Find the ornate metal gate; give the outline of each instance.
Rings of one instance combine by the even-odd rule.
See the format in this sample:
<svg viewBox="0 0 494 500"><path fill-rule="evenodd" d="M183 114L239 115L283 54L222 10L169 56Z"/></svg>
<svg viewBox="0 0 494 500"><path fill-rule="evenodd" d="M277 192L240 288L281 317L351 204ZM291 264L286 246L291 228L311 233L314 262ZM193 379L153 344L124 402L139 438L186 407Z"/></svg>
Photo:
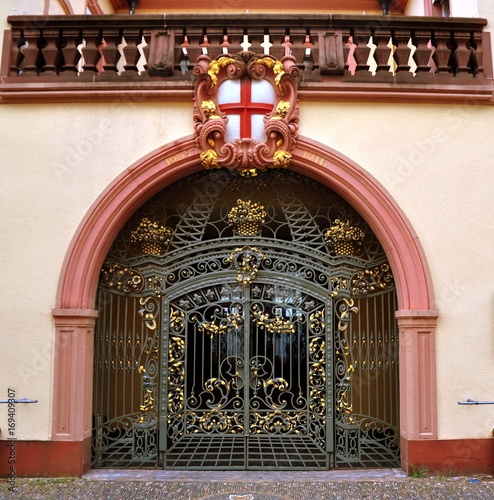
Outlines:
<svg viewBox="0 0 494 500"><path fill-rule="evenodd" d="M331 324L325 322L326 311L330 314L331 303L304 291L275 282L265 283L253 281L247 287L233 281L215 285L210 284L172 300L169 305L170 327L163 352L169 352L166 364L168 375L167 393L162 395L168 402L161 445L167 467L208 468L328 468L328 435L332 436L332 423L326 416L327 378L332 376L326 360L326 330Z"/></svg>
<svg viewBox="0 0 494 500"><path fill-rule="evenodd" d="M353 209L331 191L295 173L271 171L252 177L221 171L194 175L159 193L135 214L117 238L102 271L99 294L100 310L95 343L93 466L104 467L138 467L252 469L324 469L335 466L356 467L396 466L399 462L398 435L398 382L394 284L385 254L368 226Z"/></svg>

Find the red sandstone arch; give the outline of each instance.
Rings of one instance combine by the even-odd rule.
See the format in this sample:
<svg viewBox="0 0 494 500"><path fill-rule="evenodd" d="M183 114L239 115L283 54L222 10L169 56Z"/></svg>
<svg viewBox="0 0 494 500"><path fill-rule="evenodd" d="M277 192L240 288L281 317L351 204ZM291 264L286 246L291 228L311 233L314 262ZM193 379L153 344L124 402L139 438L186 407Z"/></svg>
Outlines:
<svg viewBox="0 0 494 500"><path fill-rule="evenodd" d="M201 169L199 155L191 135L152 152L131 166L115 179L91 207L75 234L66 256L60 278L56 306L53 312L56 329L54 387L53 440L80 444L80 453L76 454L74 469L78 474L89 468L91 429L92 365L94 323L97 313L94 309L95 297L100 269L110 247L123 225L142 204L159 191L179 179ZM434 336L437 313L434 309L434 298L428 266L416 234L396 203L380 183L355 163L332 149L305 138L300 138L293 153L293 169L317 180L342 196L365 218L379 239L387 254L396 280L399 309L397 313L400 329L400 369L402 450L409 450L411 440L436 438L436 409ZM405 468L407 465L407 453L403 453Z"/></svg>

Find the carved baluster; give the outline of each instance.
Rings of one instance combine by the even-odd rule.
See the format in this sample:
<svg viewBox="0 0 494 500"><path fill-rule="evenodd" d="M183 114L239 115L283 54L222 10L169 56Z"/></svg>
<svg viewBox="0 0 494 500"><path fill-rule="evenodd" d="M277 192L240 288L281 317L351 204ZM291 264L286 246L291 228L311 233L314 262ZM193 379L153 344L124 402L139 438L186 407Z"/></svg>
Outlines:
<svg viewBox="0 0 494 500"><path fill-rule="evenodd" d="M225 27L223 34L223 40L220 46L221 46L221 50L223 54L229 54L230 52L231 42L230 44L227 32L227 30Z"/></svg>
<svg viewBox="0 0 494 500"><path fill-rule="evenodd" d="M83 36L85 43L82 49L82 53L84 61L83 70L83 74L84 78L92 78L98 71L97 64L101 57L99 47L101 43L101 35L98 30L85 30Z"/></svg>
<svg viewBox="0 0 494 500"><path fill-rule="evenodd" d="M78 72L78 68L79 62L82 56L78 46L82 43L82 36L78 30L63 30L63 38L61 51L63 56L62 76L69 78Z"/></svg>
<svg viewBox="0 0 494 500"><path fill-rule="evenodd" d="M142 51L144 58L144 71L147 76L148 74L149 66L150 48L151 32L147 30L143 33L142 38L144 42L144 44L142 47Z"/></svg>
<svg viewBox="0 0 494 500"><path fill-rule="evenodd" d="M105 63L103 67L105 78L112 78L118 73L117 65L121 56L118 47L122 40L121 32L117 29L105 29L102 34L105 44L101 49Z"/></svg>
<svg viewBox="0 0 494 500"><path fill-rule="evenodd" d="M189 59L192 65L197 61L198 57L203 53L199 45L199 40L203 41L202 40L202 32L200 33L194 30L194 32L190 33L188 32L189 39L190 45L188 49L188 53Z"/></svg>
<svg viewBox="0 0 494 500"><path fill-rule="evenodd" d="M484 71L483 48L483 32L477 32L473 34L472 45L474 49L473 57L474 63L475 74L476 78L484 78Z"/></svg>
<svg viewBox="0 0 494 500"><path fill-rule="evenodd" d="M343 44L343 48L344 72L350 72L350 67L349 60L350 54L353 62L353 52L354 48L353 37L352 33L344 31L346 32L342 32L342 39L346 41ZM321 50L322 53L323 48L320 42Z"/></svg>
<svg viewBox="0 0 494 500"><path fill-rule="evenodd" d="M223 41L223 35L218 33L210 34L209 33L208 37L210 45L208 49L208 56L213 60L220 56L222 54L221 45Z"/></svg>
<svg viewBox="0 0 494 500"><path fill-rule="evenodd" d="M393 42L396 47L394 54L394 59L396 63L395 73L401 79L407 79L413 76L410 72L409 57L410 57L411 49L408 45L410 38L410 32L408 31L396 30L393 35Z"/></svg>
<svg viewBox="0 0 494 500"><path fill-rule="evenodd" d="M180 51L176 59L179 63L180 69L183 75L185 75L189 69L190 61L189 53L190 45L187 34L184 29L183 38L183 42L179 45Z"/></svg>
<svg viewBox="0 0 494 500"><path fill-rule="evenodd" d="M26 42L21 34L20 30L12 30L12 36L10 56L9 76L19 76L20 67L24 58L21 48Z"/></svg>
<svg viewBox="0 0 494 500"><path fill-rule="evenodd" d="M281 60L285 53L283 45L284 39L284 35L279 33L274 33L270 32L270 40L273 45L270 48L270 54L277 59Z"/></svg>
<svg viewBox="0 0 494 500"><path fill-rule="evenodd" d="M413 37L413 41L416 49L413 55L413 58L417 66L416 71L416 76L432 78L431 67L429 63L430 61L432 50L429 46L431 36L430 32L424 31L416 31Z"/></svg>
<svg viewBox="0 0 494 500"><path fill-rule="evenodd" d="M392 79L393 75L390 71L389 59L391 54L391 49L388 44L390 43L391 33L389 30L379 30L378 32L373 34L373 41L376 46L374 54L374 58L376 62L376 75L380 80L385 79Z"/></svg>
<svg viewBox="0 0 494 500"><path fill-rule="evenodd" d="M210 44L206 30L205 28L203 31L203 34L202 43L200 43L201 51L203 55L208 55L208 51L211 44Z"/></svg>
<svg viewBox="0 0 494 500"><path fill-rule="evenodd" d="M296 63L302 70L304 66L303 61L304 61L305 49L303 43L305 39L305 34L296 33L298 34L292 34L292 41L293 45L291 49L291 54L295 59Z"/></svg>
<svg viewBox="0 0 494 500"><path fill-rule="evenodd" d="M37 75L40 67L43 65L43 61L42 54L38 46L40 39L40 34L39 30L31 29L26 29L24 32L24 39L26 43L21 49L24 56L25 64L22 70L22 77L32 77Z"/></svg>
<svg viewBox="0 0 494 500"><path fill-rule="evenodd" d="M455 40L457 47L453 54L456 62L456 76L461 77L473 77L473 73L471 65L472 56L472 52L470 44L470 33L461 32L457 32L455 35Z"/></svg>
<svg viewBox="0 0 494 500"><path fill-rule="evenodd" d="M263 41L260 45L261 46L263 50L263 54L267 54L268 55L270 54L270 50L273 45L271 42L270 38L269 29L265 28L267 29L264 30Z"/></svg>
<svg viewBox="0 0 494 500"><path fill-rule="evenodd" d="M59 48L60 42L60 35L59 30L44 30L43 35L44 42L41 50L43 55L45 64L43 65L42 70L44 76L56 76L58 72L62 58L61 52Z"/></svg>
<svg viewBox="0 0 494 500"><path fill-rule="evenodd" d="M229 54L235 54L242 50L241 44L243 40L243 36L242 33L237 31L238 32L229 33L229 41L231 44L229 50ZM271 54L275 57L280 58L282 57L275 56L275 52L277 48L278 42L276 37L272 35L272 40L273 46L271 49Z"/></svg>
<svg viewBox="0 0 494 500"><path fill-rule="evenodd" d="M436 49L433 55L433 59L437 67L437 76L450 76L452 71L449 62L450 62L451 50L449 46L450 38L450 32L435 32L432 42Z"/></svg>
<svg viewBox="0 0 494 500"><path fill-rule="evenodd" d="M366 76L370 75L369 70L368 60L371 49L368 45L369 39L369 34L365 31L356 31L353 40L356 45L354 53L354 57L356 62L356 70L355 74L359 76Z"/></svg>
<svg viewBox="0 0 494 500"><path fill-rule="evenodd" d="M138 75L138 67L137 65L141 56L138 46L142 43L142 31L133 29L131 30L126 30L124 33L124 37L127 45L123 48L123 52L125 57L126 63L124 66L124 72L121 74L126 77Z"/></svg>
<svg viewBox="0 0 494 500"><path fill-rule="evenodd" d="M313 53L314 45L311 40L309 29L307 31L303 44L304 49L303 61L303 65L306 72L312 71L314 63L314 55ZM341 56L341 73L343 73L343 59L342 61L343 54L342 47L340 52Z"/></svg>
<svg viewBox="0 0 494 500"><path fill-rule="evenodd" d="M288 30L285 34L284 41L282 45L283 46L285 50L284 52L284 56L288 56L292 55L292 48L293 44L291 40L291 36Z"/></svg>

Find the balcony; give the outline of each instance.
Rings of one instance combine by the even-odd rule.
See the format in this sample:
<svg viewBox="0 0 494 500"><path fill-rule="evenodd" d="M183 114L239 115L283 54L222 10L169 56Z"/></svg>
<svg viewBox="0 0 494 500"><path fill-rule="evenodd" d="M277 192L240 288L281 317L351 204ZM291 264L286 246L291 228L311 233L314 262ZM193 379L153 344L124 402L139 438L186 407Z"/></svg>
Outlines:
<svg viewBox="0 0 494 500"><path fill-rule="evenodd" d="M225 14L200 14L61 16L14 16L7 18L12 28L5 32L0 80L0 102L49 102L108 101L132 98L153 101L191 101L193 93L194 65L199 55L206 54L213 59L223 53L233 54L243 50L270 54L278 58L291 54L296 60L299 71L299 96L301 100L416 102L420 101L455 102L474 96L478 103L493 103L492 62L489 33L484 32L486 19L334 14Z"/></svg>

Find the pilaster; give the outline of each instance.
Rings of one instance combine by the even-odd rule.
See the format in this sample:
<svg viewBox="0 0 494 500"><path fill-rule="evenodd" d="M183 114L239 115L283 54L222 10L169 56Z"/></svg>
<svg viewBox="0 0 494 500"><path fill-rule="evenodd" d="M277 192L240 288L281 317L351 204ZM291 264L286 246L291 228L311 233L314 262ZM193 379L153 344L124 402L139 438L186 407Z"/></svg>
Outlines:
<svg viewBox="0 0 494 500"><path fill-rule="evenodd" d="M55 359L52 439L62 441L84 441L91 437L92 372L94 341L94 330L97 311L90 309L54 309L53 314L55 325Z"/></svg>

